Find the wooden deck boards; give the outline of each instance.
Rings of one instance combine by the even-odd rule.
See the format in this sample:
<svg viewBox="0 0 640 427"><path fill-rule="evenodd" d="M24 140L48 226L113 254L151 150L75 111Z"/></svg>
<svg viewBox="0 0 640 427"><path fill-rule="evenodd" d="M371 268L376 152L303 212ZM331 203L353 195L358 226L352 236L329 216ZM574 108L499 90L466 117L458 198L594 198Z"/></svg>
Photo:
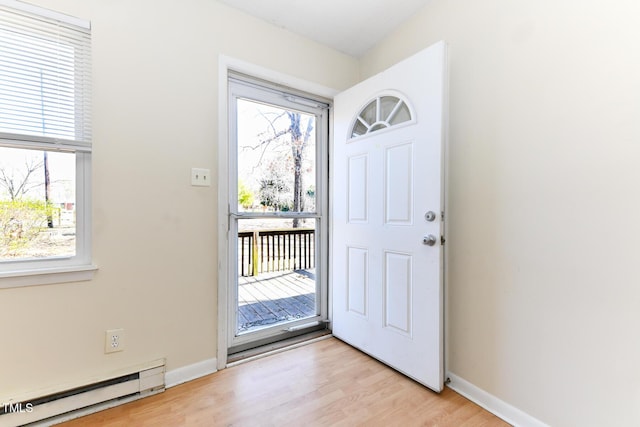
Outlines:
<svg viewBox="0 0 640 427"><path fill-rule="evenodd" d="M315 280L313 272L305 271L291 271L287 272L263 273L254 277L239 277L238 300L238 331L243 332L256 328L280 322L314 316L316 312L315 295Z"/></svg>

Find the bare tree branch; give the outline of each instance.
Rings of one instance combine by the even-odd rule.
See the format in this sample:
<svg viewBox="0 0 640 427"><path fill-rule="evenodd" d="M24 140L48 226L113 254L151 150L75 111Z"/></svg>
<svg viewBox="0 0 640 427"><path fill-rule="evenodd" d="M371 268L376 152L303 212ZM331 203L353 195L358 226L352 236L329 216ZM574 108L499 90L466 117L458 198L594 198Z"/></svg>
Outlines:
<svg viewBox="0 0 640 427"><path fill-rule="evenodd" d="M276 115L275 113L266 113L262 111L258 111L259 115L263 117L267 123L269 130L257 135L260 139L258 144L253 146L249 145L240 147L244 150L251 150L253 151L261 149L260 157L255 165L252 169L252 173L262 164L265 154L271 143L290 133L290 128L278 131L274 124L277 120L285 115L285 112ZM272 133L269 137L264 139L260 138L263 135L267 134ZM268 115L275 115L275 118L268 117Z"/></svg>
<svg viewBox="0 0 640 427"><path fill-rule="evenodd" d="M11 200L19 199L29 192L29 191L42 185L41 183L32 183L30 179L34 173L43 167L43 162L38 162L33 159L29 161L25 159L24 165L25 169L25 173L17 178L15 173L8 174L6 168L0 168L0 186L4 188L8 193Z"/></svg>
<svg viewBox="0 0 640 427"><path fill-rule="evenodd" d="M303 212L305 208L304 173L305 150L309 145L315 123L315 118L295 111L280 110L282 114L258 111L257 117L262 117L265 121L266 130L256 135L257 141L253 144L240 147L241 150L248 152L257 152L258 158L252 169L252 173L261 167L266 160L270 160L271 164L261 182L261 198L264 204L279 209L283 208L282 197L286 193L289 200L287 207L295 212ZM286 175L280 173L285 165L293 176L289 175L291 187L284 188L288 186L284 180ZM292 224L294 228L299 226L299 221L295 218ZM285 118L289 120L279 120Z"/></svg>

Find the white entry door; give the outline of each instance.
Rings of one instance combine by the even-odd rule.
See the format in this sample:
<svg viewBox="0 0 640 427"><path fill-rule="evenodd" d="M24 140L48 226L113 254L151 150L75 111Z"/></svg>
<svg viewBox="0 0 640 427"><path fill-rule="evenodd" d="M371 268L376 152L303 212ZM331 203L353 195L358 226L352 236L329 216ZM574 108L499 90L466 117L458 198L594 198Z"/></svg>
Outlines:
<svg viewBox="0 0 640 427"><path fill-rule="evenodd" d="M444 108L446 99L446 45L440 42L335 97L333 163L332 248L333 334L435 391L441 391L443 387L443 181Z"/></svg>

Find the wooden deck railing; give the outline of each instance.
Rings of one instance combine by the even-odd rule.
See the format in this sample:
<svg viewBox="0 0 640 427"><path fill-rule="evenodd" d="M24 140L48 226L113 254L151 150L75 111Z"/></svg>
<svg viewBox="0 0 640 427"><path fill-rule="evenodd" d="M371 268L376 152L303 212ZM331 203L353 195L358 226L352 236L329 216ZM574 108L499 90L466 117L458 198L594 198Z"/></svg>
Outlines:
<svg viewBox="0 0 640 427"><path fill-rule="evenodd" d="M262 272L288 271L315 268L315 234L314 229L287 229L285 230L256 231L238 232L238 239L239 252L238 257L238 275L243 276L255 276Z"/></svg>

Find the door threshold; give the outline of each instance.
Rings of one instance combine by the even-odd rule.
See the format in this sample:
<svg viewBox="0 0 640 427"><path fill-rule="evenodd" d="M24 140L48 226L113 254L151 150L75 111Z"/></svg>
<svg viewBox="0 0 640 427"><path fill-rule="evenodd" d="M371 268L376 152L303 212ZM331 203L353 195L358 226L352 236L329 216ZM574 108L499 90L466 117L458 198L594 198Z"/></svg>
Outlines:
<svg viewBox="0 0 640 427"><path fill-rule="evenodd" d="M232 367L246 362L278 353L326 339L331 338L333 335L329 329L323 329L280 341L232 354L228 356L226 367Z"/></svg>

